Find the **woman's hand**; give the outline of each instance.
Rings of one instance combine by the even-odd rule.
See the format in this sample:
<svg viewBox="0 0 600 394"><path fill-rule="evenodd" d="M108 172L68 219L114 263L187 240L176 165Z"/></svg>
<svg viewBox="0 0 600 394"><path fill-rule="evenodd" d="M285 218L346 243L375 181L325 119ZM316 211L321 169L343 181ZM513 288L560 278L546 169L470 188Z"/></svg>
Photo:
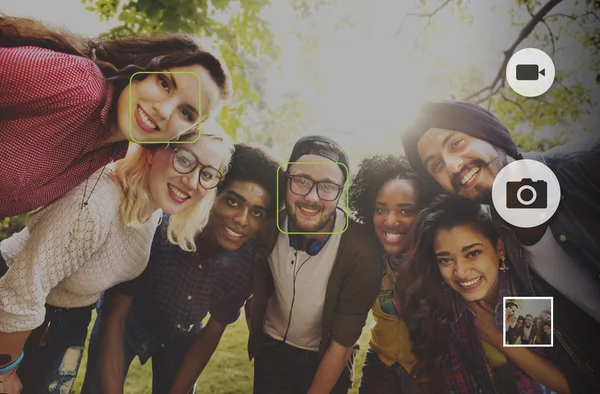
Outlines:
<svg viewBox="0 0 600 394"><path fill-rule="evenodd" d="M495 317L495 313L493 309L483 301L468 302L471 309L476 315L476 319L475 323L479 334L479 338L498 348L502 348L502 333L496 326Z"/></svg>
<svg viewBox="0 0 600 394"><path fill-rule="evenodd" d="M22 385L20 380L17 374L15 369L2 374L0 374L0 394L20 394L22 389Z"/></svg>

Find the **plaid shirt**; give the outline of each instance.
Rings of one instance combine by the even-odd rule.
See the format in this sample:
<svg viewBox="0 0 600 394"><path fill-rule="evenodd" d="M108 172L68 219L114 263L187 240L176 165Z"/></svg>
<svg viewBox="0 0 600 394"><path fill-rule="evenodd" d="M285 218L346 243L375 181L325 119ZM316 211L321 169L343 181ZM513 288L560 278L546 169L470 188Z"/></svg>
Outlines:
<svg viewBox="0 0 600 394"><path fill-rule="evenodd" d="M118 285L121 292L135 296L127 318L126 331L126 340L138 355L142 364L160 349L187 332L199 332L203 327L202 321L209 312L211 317L223 324L233 323L240 315L240 310L252 292L252 272L251 268L254 251L254 239L248 240L237 252L230 252L220 249L216 255L202 259L197 253L185 252L178 246L169 243L166 234L169 219L165 216L154 239L148 266L141 276L134 280ZM197 241L197 250L203 249L203 241Z"/></svg>
<svg viewBox="0 0 600 394"><path fill-rule="evenodd" d="M451 364L447 382L448 392L453 393L499 393L494 383L494 374L491 366L484 352L475 323L475 315L462 296L451 290L451 299L455 320L451 331L449 356L451 360ZM519 393L524 394L543 394L553 392L530 377L507 358L507 362L511 371ZM496 326L501 331L503 327L503 297L514 295L515 291L511 289L512 281L507 273L499 273L499 293L495 313ZM546 357L544 348L528 348L533 352L541 356Z"/></svg>

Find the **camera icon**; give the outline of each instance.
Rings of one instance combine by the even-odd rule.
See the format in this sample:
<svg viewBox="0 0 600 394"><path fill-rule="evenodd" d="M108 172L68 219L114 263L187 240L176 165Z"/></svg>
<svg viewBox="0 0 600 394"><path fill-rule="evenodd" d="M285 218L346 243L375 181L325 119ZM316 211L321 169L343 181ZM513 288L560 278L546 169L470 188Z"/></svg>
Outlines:
<svg viewBox="0 0 600 394"><path fill-rule="evenodd" d="M539 66L536 64L517 64L516 67L516 79L520 81L536 81L539 79L539 75L545 76L545 69L539 70Z"/></svg>
<svg viewBox="0 0 600 394"><path fill-rule="evenodd" d="M508 164L499 171L494 180L492 188L492 197L493 207L503 220L513 226L523 228L532 228L547 222L555 213L561 201L561 189L558 179L551 169L541 162L529 159L519 159Z"/></svg>
<svg viewBox="0 0 600 394"><path fill-rule="evenodd" d="M520 208L547 208L548 204L548 196L547 198L548 189L547 182L540 180L535 182L529 178L524 178L520 181L506 182L506 207L511 209Z"/></svg>

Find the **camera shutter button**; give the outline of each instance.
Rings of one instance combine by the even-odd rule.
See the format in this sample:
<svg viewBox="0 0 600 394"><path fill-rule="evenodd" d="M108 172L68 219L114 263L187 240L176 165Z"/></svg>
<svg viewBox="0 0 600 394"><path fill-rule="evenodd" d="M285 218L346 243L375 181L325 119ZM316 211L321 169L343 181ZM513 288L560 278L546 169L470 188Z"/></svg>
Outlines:
<svg viewBox="0 0 600 394"><path fill-rule="evenodd" d="M562 242L566 242L567 238L566 235L562 234L559 237L560 241Z"/></svg>

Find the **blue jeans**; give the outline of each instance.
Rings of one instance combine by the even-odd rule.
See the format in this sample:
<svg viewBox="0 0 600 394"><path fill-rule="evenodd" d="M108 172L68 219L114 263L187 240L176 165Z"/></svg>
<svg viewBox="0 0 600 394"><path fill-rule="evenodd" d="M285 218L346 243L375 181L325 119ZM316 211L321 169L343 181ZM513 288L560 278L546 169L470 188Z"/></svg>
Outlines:
<svg viewBox="0 0 600 394"><path fill-rule="evenodd" d="M389 366L382 362L377 354L372 350L368 348L362 371L362 376L358 394L408 394L412 393L409 374L402 366L397 363L391 366Z"/></svg>
<svg viewBox="0 0 600 394"><path fill-rule="evenodd" d="M320 362L318 353L297 348L274 339L267 334L263 334L260 352L254 360L254 394L306 394L311 385ZM355 349L348 365L342 372L336 384L330 394L346 394L353 383L351 379L354 359L357 349Z"/></svg>
<svg viewBox="0 0 600 394"><path fill-rule="evenodd" d="M168 394L169 391L174 381L180 366L187 351L191 345L197 334L192 335L190 332L190 335L185 336L169 344L156 354L152 355L152 394ZM82 387L81 394L102 394L101 384L99 348L99 335L101 318L99 314L92 331L88 348L88 357L86 373ZM124 350L124 372L123 376L126 377L130 366L137 353L132 348L125 339ZM187 393L190 394L195 394L196 390L196 385Z"/></svg>
<svg viewBox="0 0 600 394"><path fill-rule="evenodd" d="M93 306L78 308L57 308L47 305L45 319L42 325L33 330L27 340L23 349L25 356L17 371L23 386L22 394L70 393L80 365ZM0 278L9 270L4 260L0 254Z"/></svg>
<svg viewBox="0 0 600 394"><path fill-rule="evenodd" d="M86 339L88 326L91 320L92 307L77 308L69 309L47 306L45 321L41 326L32 331L24 347L25 356L17 372L23 386L22 394L70 393L80 365Z"/></svg>

